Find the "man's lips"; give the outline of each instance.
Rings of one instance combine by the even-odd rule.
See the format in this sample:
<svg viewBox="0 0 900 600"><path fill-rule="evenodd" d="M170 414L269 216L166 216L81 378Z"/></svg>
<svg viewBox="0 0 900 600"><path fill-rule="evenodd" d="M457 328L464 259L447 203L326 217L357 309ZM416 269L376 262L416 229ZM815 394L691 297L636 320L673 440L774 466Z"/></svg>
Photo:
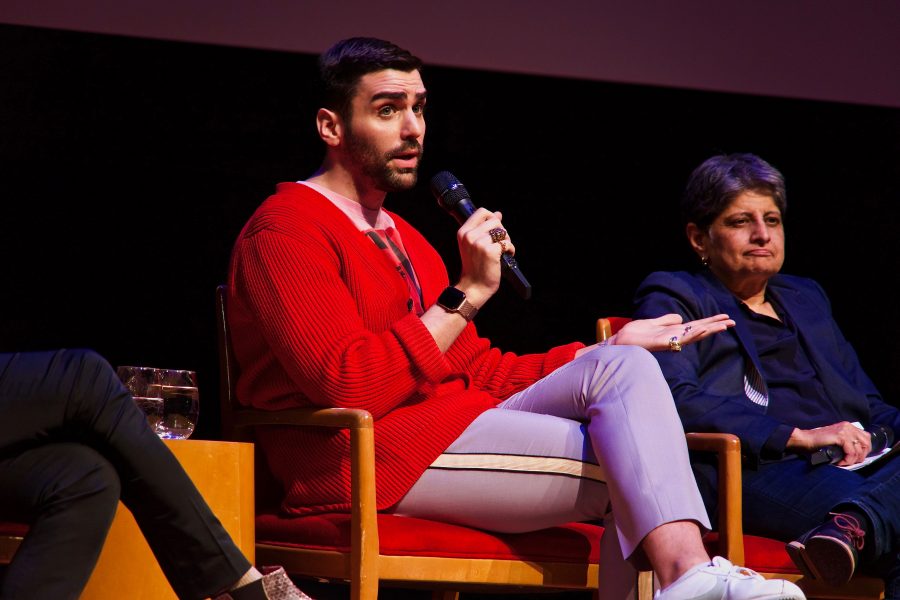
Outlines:
<svg viewBox="0 0 900 600"><path fill-rule="evenodd" d="M419 157L419 152L407 152L405 153L400 153L392 155L391 160L395 162L402 167L412 167L417 164Z"/></svg>

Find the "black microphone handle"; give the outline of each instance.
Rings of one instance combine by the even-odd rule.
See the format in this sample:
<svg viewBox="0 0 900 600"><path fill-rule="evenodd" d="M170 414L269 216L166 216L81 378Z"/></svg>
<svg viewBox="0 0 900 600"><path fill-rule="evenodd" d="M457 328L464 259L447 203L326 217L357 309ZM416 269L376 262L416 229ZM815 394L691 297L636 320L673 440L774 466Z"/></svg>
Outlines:
<svg viewBox="0 0 900 600"><path fill-rule="evenodd" d="M532 289L530 284L520 269L514 256L504 253L501 257L501 273L503 277L524 300L531 298ZM439 203L444 209L451 213L461 226L476 210L466 192L463 192L462 197L454 198L455 202L451 207L441 201L440 193L438 193Z"/></svg>
<svg viewBox="0 0 900 600"><path fill-rule="evenodd" d="M526 300L530 298L532 289L530 284L522 273L514 256L503 252L501 259L501 273L504 278L516 291L522 298Z"/></svg>
<svg viewBox="0 0 900 600"><path fill-rule="evenodd" d="M869 432L872 440L871 449L868 456L882 452L886 448L893 444L893 433L890 427L886 426L877 426L875 429ZM812 465L816 465L826 463L835 463L840 461L845 456L842 447L838 445L831 445L819 449L810 456L810 461Z"/></svg>
<svg viewBox="0 0 900 600"><path fill-rule="evenodd" d="M476 210L471 201L467 198L462 198L451 207L445 207L454 217L457 221L459 225L462 225Z"/></svg>

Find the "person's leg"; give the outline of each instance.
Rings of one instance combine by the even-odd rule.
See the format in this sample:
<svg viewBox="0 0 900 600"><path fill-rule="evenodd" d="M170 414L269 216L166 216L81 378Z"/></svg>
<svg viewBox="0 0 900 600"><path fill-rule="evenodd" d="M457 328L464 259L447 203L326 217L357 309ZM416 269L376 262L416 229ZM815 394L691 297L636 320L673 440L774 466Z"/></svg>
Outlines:
<svg viewBox="0 0 900 600"><path fill-rule="evenodd" d="M860 471L865 479L854 492L846 495L839 501L837 509L840 510L847 506L860 510L870 520L872 553L875 559L886 556L895 556L900 549L900 458L893 456Z"/></svg>
<svg viewBox="0 0 900 600"><path fill-rule="evenodd" d="M619 600L633 596L636 571L623 557L614 524L608 512L609 498L604 475L595 458L583 424L569 419L511 410L494 409L480 415L433 464L390 512L400 515L431 519L494 531L517 533L536 530L575 521L603 520L606 530L601 540L601 598Z"/></svg>
<svg viewBox="0 0 900 600"><path fill-rule="evenodd" d="M796 538L811 528L823 523L838 503L858 489L864 479L857 471L850 471L827 465L813 466L806 460L796 459L761 465L757 470L744 469L742 477L744 529L747 533L788 541Z"/></svg>
<svg viewBox="0 0 900 600"><path fill-rule="evenodd" d="M604 475L593 454L582 424L558 417L497 409L492 409L480 415L422 476L398 504L391 509L393 513L425 518L496 531L515 533L536 530L568 522L600 519L607 512L608 494Z"/></svg>
<svg viewBox="0 0 900 600"><path fill-rule="evenodd" d="M95 353L81 349L41 353L23 353L0 356L0 395L3 413L16 415L16 419L0 419L0 444L5 452L56 439L74 440L91 445L113 465L121 481L121 499L129 507L169 581L181 598L205 598L230 586L248 572L250 565L209 508L177 460L151 429L108 363Z"/></svg>
<svg viewBox="0 0 900 600"><path fill-rule="evenodd" d="M607 477L612 504L625 556L630 556L651 531L667 523L688 520L708 530L709 521L690 468L683 429L668 387L655 360L650 353L636 346L609 346L597 349L562 367L540 381L502 403L501 408L554 415L587 423L588 438ZM692 546L702 546L698 529L691 538ZM679 557L693 558L690 546L682 548Z"/></svg>
<svg viewBox="0 0 900 600"><path fill-rule="evenodd" d="M30 529L7 570L0 592L2 600L45 598L77 599L94 568L118 505L120 489L118 475L109 463L94 450L84 445L71 443L47 443L0 459L0 511L5 517L29 522Z"/></svg>
<svg viewBox="0 0 900 600"><path fill-rule="evenodd" d="M860 554L863 568L866 572L876 574L885 580L885 600L900 600L900 492L900 460L894 456L859 471L865 479L854 492L847 494L838 502L833 511L859 515L861 521L865 521L866 537L865 545Z"/></svg>
<svg viewBox="0 0 900 600"><path fill-rule="evenodd" d="M707 526L707 518L688 464L684 435L668 389L654 359L646 351L630 347L608 347L588 353L478 418L428 471L396 507L397 512L459 522L488 529L527 530L587 518L596 518L604 514L609 490L617 522L616 532L621 541L619 556L632 556L639 546L653 557L657 574L668 583L688 568L710 560L702 545L698 523ZM568 476L556 471L567 464L559 458L573 461ZM803 597L797 589L784 597ZM711 573L707 579L716 579L719 575ZM595 453L601 459L593 466ZM624 517L626 525L617 524Z"/></svg>
<svg viewBox="0 0 900 600"><path fill-rule="evenodd" d="M813 570L821 575L825 581L837 584L849 578L855 569L857 560L874 568L878 565L877 573L886 579L886 598L900 597L900 588L896 581L900 563L897 558L898 518L899 510L897 489L900 484L900 461L892 458L874 468L852 471L828 465L813 466L807 461L798 459L763 465L758 471L745 471L743 479L745 528L747 532L792 542L789 549L801 568ZM810 542L826 526L830 529L839 525L854 524L845 533L841 529L825 532L828 537ZM856 535L864 531L861 548L854 544ZM834 513L843 515L835 520Z"/></svg>

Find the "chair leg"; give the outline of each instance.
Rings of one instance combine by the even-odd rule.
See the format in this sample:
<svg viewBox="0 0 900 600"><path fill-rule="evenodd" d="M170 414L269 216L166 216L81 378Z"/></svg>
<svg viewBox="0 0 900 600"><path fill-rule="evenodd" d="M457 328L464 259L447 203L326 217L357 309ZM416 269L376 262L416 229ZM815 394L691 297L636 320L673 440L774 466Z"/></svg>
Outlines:
<svg viewBox="0 0 900 600"><path fill-rule="evenodd" d="M637 576L637 590L636 592L637 600L652 600L654 596L654 579L652 571L640 571Z"/></svg>
<svg viewBox="0 0 900 600"><path fill-rule="evenodd" d="M377 600L378 596L378 578L361 578L361 580L355 578L350 581L350 600Z"/></svg>

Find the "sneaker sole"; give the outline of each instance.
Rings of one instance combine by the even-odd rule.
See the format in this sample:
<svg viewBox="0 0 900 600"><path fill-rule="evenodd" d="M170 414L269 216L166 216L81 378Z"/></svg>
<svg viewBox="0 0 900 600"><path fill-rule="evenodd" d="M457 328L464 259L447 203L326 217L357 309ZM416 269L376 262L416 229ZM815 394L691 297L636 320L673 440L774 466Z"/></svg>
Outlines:
<svg viewBox="0 0 900 600"><path fill-rule="evenodd" d="M786 547L788 554L797 567L809 578L822 581L830 586L838 586L846 584L851 578L855 570L856 563L852 552L843 541L828 536L816 536L808 540L806 544L796 541L790 542Z"/></svg>

